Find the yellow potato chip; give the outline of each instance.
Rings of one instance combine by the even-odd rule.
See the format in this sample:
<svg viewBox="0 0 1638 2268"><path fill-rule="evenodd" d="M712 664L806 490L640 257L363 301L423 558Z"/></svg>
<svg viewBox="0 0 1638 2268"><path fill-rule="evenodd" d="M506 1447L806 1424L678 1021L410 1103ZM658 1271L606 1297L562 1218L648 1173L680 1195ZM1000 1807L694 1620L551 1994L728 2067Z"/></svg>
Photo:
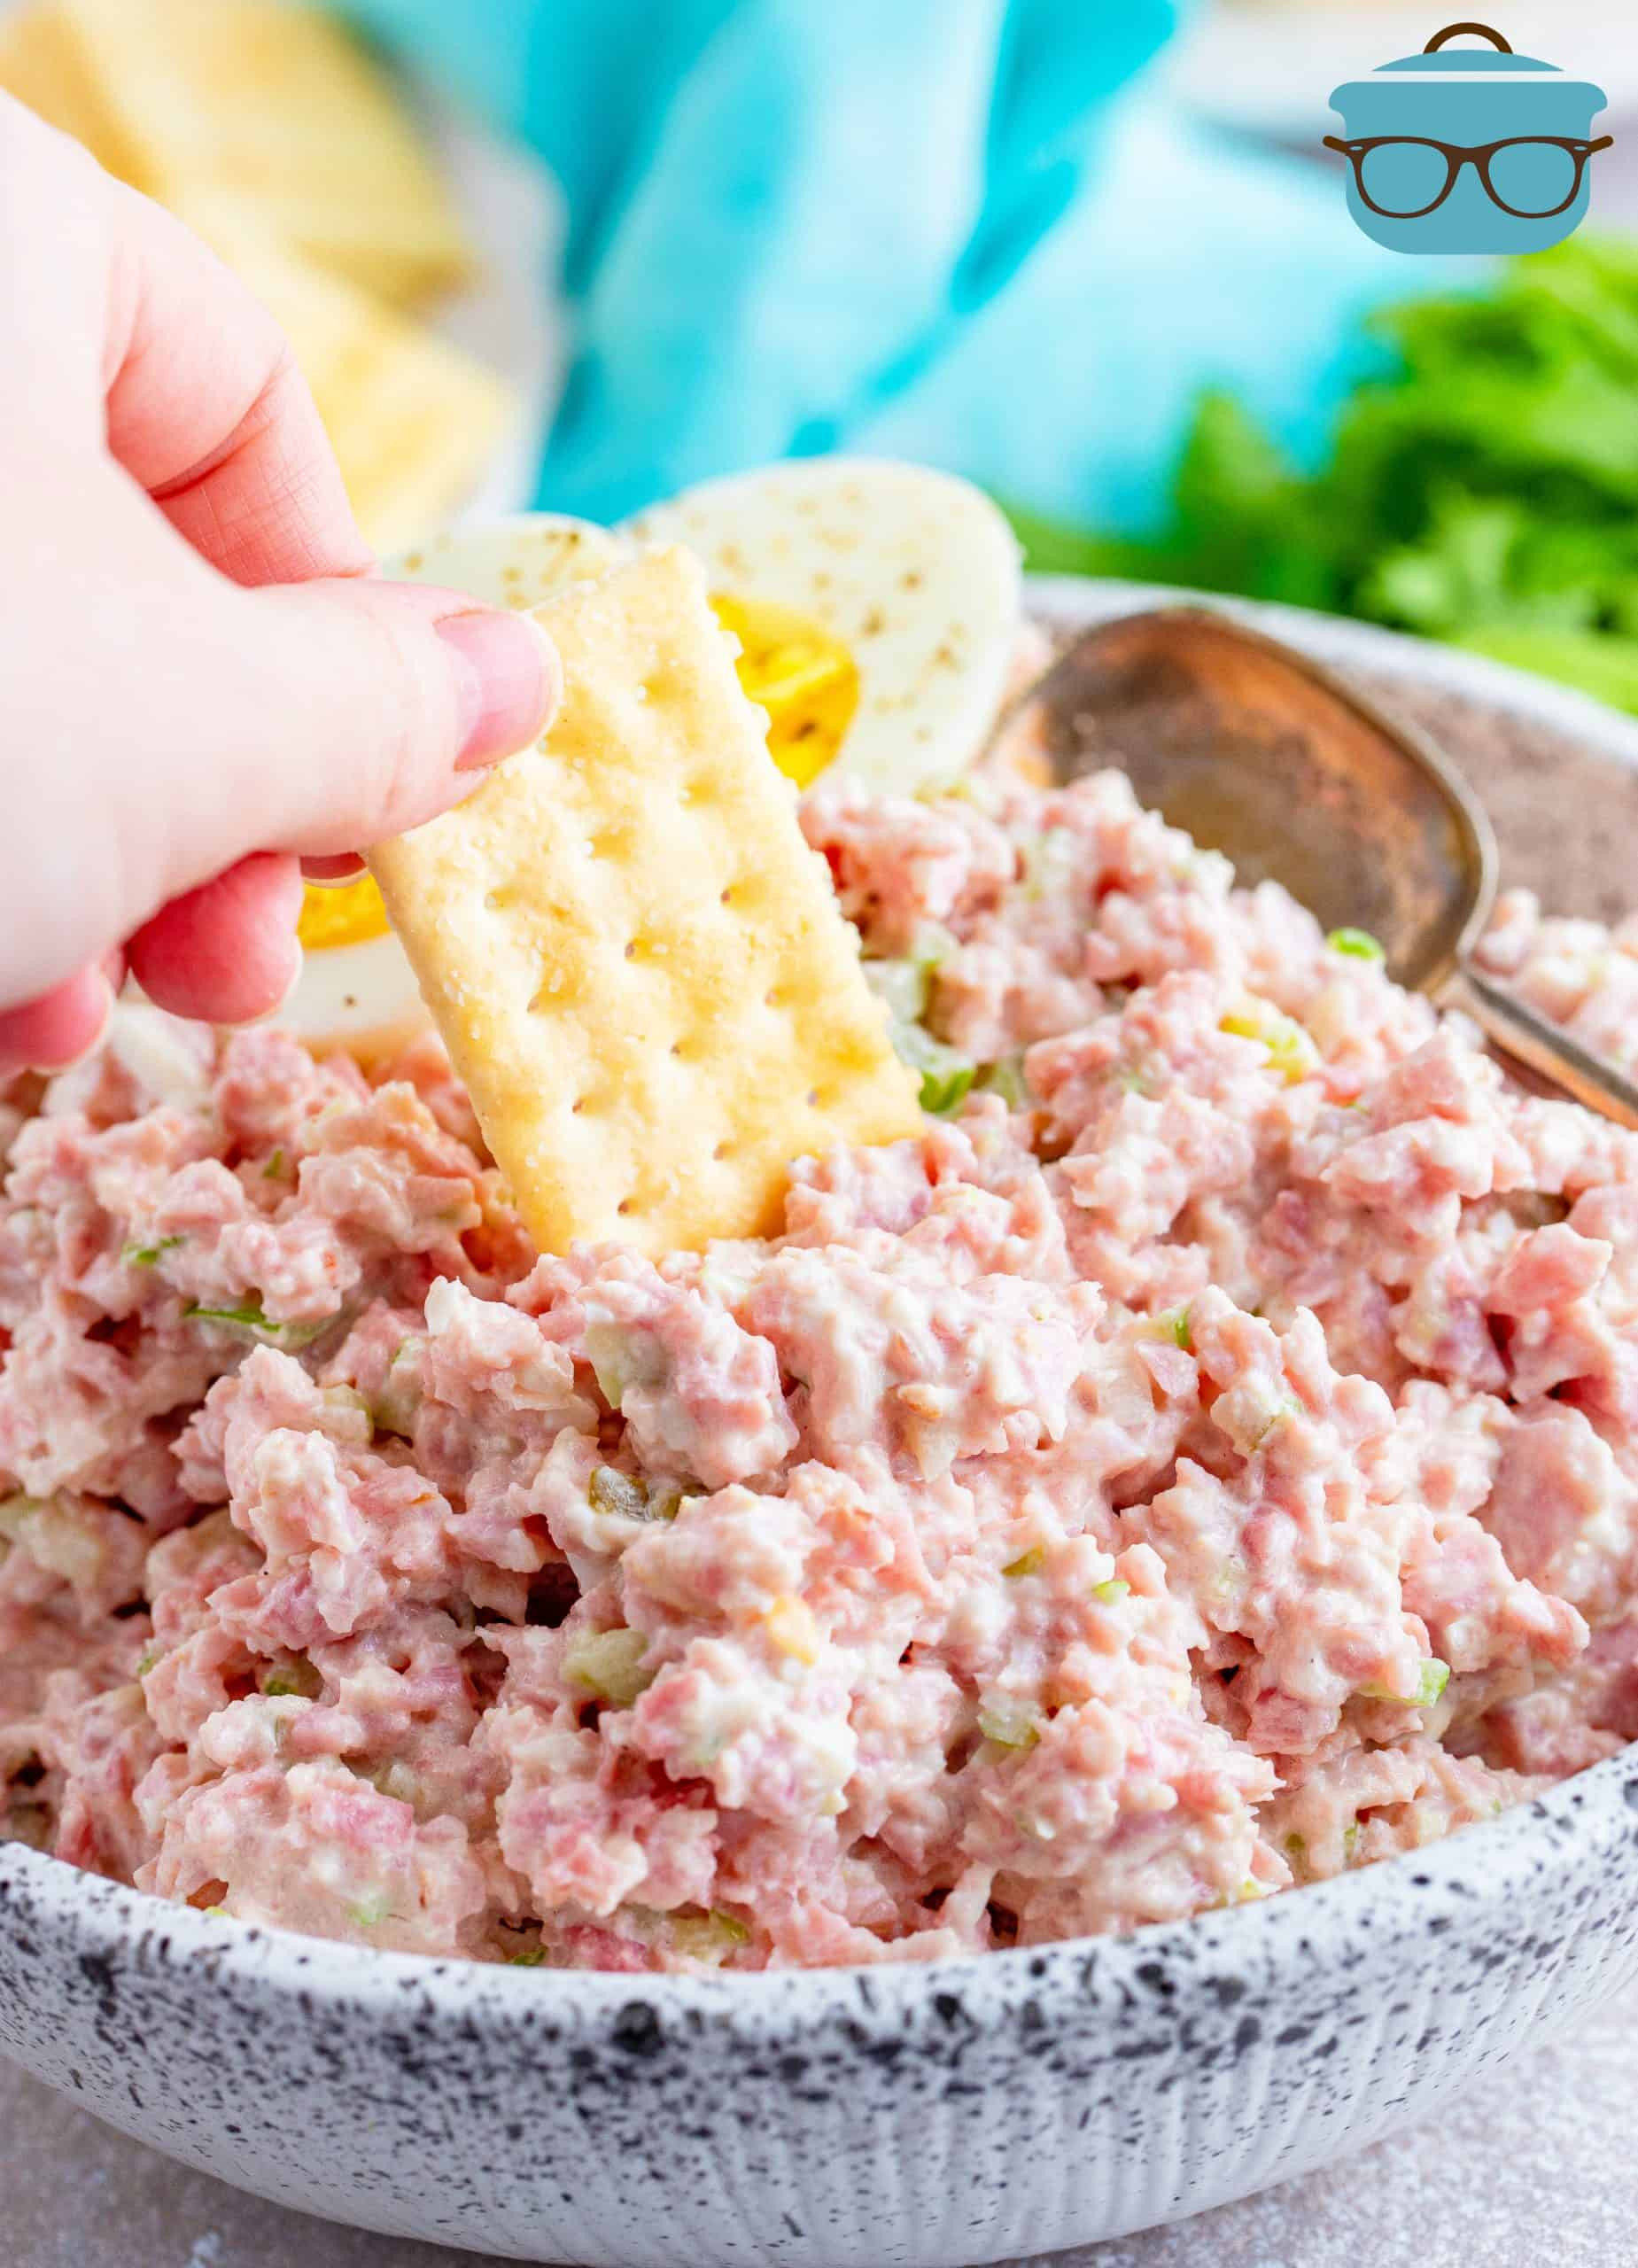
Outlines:
<svg viewBox="0 0 1638 2268"><path fill-rule="evenodd" d="M237 199L183 199L179 215L199 232L267 307L289 338L338 454L357 517L369 541L381 551L402 548L437 528L465 499L516 412L516 398L500 377L446 341L299 257L267 234Z"/></svg>
<svg viewBox="0 0 1638 2268"><path fill-rule="evenodd" d="M911 1076L896 1058L823 861L803 841L791 788L767 756L765 719L739 688L730 648L710 610L699 563L675 549L644 555L538 609L563 657L566 687L561 711L543 741L499 766L462 805L371 856L390 914L526 1222L542 1250L563 1250L572 1239L618 1238L651 1254L777 1229L790 1161L839 1141L886 1142L921 1125Z"/></svg>
<svg viewBox="0 0 1638 2268"><path fill-rule="evenodd" d="M9 27L0 55L0 82L89 145L107 168L169 206L202 194L252 199L263 226L302 254L381 297L412 306L462 284L471 273L473 259L454 204L390 76L338 23L317 8L276 0L37 0Z"/></svg>

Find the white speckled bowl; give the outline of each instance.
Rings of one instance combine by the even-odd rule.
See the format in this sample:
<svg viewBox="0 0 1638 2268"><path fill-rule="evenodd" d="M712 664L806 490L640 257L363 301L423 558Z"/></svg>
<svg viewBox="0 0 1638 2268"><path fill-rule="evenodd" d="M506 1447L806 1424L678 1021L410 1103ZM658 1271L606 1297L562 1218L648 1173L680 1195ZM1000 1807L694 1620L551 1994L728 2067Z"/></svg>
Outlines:
<svg viewBox="0 0 1638 2268"><path fill-rule="evenodd" d="M18 1846L0 1848L0 2048L119 2127L194 2165L282 2202L367 2226L531 2260L662 2268L732 2263L943 2268L1067 2246L1179 2217L1308 2169L1434 2108L1448 2091L1541 2038L1638 1969L1638 1750L1628 1751L1517 1811L1393 1863L1187 1924L939 1965L694 1980L529 1972L367 1952L244 1926L141 1897ZM1619 844L1638 793L1638 729L1588 703L1473 659L1277 609L1257 610L1274 628L1372 680L1445 736L1493 806L1519 878L1547 884L1559 902L1612 911L1622 881ZM1047 617L1077 621L1147 602L1153 594L1052 581L1036 592Z"/></svg>

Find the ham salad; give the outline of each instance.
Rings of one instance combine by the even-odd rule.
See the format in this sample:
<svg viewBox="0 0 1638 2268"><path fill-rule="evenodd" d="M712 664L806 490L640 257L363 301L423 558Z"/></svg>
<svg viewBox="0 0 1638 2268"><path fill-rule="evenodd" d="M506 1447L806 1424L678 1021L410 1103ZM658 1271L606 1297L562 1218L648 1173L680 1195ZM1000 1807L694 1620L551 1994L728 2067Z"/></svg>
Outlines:
<svg viewBox="0 0 1638 2268"><path fill-rule="evenodd" d="M804 804L928 1113L917 1138L794 1166L780 1236L649 1262L615 1245L536 1256L432 1040L371 1076L268 1028L218 1037L134 1005L89 1063L10 1091L0 1239L0 1781L4 1832L163 1898L379 1948L627 1971L914 1960L1171 1921L1377 1862L1526 1798L1638 1736L1638 1139L1569 1104L1515 1091L1466 1026L1394 985L1370 937L1319 927L1276 886L1249 890L1104 773L1057 790L982 782L932 802L822 784ZM1620 1052L1605 1024L1626 960L1516 899L1491 955Z"/></svg>

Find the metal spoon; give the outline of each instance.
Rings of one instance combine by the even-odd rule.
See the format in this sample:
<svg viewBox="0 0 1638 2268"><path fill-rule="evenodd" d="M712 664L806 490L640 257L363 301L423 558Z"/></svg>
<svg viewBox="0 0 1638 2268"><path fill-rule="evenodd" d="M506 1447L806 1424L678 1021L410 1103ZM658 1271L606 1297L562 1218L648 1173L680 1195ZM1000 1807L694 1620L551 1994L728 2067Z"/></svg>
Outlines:
<svg viewBox="0 0 1638 2268"><path fill-rule="evenodd" d="M996 740L1027 721L1060 781L1108 764L1126 771L1143 803L1233 861L1241 882L1277 880L1329 927L1362 927L1380 940L1394 978L1470 1016L1517 1074L1564 1093L1626 1126L1638 1129L1638 1086L1495 983L1471 959L1493 911L1499 861L1488 819L1465 783L1429 741L1305 655L1210 609L1180 605L1119 617L1080 635L999 720Z"/></svg>

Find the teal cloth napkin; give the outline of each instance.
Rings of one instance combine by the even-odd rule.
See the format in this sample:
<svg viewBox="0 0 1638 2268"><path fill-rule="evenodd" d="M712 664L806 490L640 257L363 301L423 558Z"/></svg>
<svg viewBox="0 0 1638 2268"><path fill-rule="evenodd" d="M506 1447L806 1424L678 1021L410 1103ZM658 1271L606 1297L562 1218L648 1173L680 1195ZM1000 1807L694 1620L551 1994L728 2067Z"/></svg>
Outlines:
<svg viewBox="0 0 1638 2268"><path fill-rule="evenodd" d="M353 12L430 76L532 144L555 170L570 205L568 281L577 306L577 357L541 472L541 502L607 520L708 475L782 455L847 447L921 458L975 477L1007 499L1066 521L1133 529L1154 520L1190 406L1206 384L1228 384L1302 454L1317 447L1337 394L1359 367L1355 317L1408 280L1406 261L1371 245L1349 221L1337 182L1300 159L1265 154L1191 128L1154 95L1144 72L1191 0L353 0Z"/></svg>

